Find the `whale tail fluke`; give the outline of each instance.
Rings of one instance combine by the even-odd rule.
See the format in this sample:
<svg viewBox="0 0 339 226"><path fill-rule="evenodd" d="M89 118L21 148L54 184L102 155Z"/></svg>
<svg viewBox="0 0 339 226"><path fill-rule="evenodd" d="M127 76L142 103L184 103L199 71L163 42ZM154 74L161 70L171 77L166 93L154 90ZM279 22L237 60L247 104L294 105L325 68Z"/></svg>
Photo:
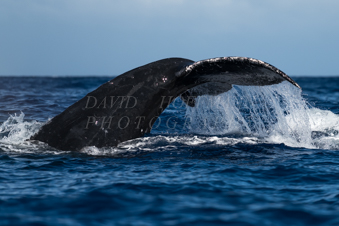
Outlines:
<svg viewBox="0 0 339 226"><path fill-rule="evenodd" d="M190 107L195 107L195 97L201 95L217 95L232 89L232 85L255 86L261 86L277 84L286 80L300 89L300 86L284 73L270 64L252 58L238 57L221 57L194 62L188 59L176 58L163 59L137 68L120 75L96 89L55 117L42 127L31 139L41 141L61 150L79 150L86 146L94 146L98 147L115 146L124 141L140 137L149 132L153 124L168 105L178 96Z"/></svg>

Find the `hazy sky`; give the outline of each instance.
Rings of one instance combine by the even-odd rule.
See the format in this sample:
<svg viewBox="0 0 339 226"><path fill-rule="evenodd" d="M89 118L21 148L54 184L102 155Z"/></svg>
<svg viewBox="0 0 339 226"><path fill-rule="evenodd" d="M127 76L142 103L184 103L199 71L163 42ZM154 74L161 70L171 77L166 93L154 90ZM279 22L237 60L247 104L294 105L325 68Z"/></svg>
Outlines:
<svg viewBox="0 0 339 226"><path fill-rule="evenodd" d="M339 0L201 0L0 0L0 75L118 75L128 70L159 59L171 57L180 57L196 60L225 56L244 56L256 58L268 62L290 75L339 75Z"/></svg>

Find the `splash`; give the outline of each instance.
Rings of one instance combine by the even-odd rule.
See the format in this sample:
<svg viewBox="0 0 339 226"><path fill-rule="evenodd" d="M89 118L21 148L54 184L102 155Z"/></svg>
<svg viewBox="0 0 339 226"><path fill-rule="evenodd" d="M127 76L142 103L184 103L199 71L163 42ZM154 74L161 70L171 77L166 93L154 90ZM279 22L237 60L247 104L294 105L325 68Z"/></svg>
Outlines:
<svg viewBox="0 0 339 226"><path fill-rule="evenodd" d="M37 145L27 141L31 136L39 130L43 123L35 121L28 122L23 120L25 115L22 111L20 115L14 114L15 115L10 115L8 119L0 125L0 148L4 150L16 152L27 152L25 153L35 152L39 147Z"/></svg>
<svg viewBox="0 0 339 226"><path fill-rule="evenodd" d="M283 83L276 85L262 87L236 86L228 92L215 96L199 96L196 100L196 107L186 109L186 116L189 120L188 129L193 133L209 135L226 135L255 136L271 143L282 143L294 147L338 149L339 145L338 135L339 125L339 117L331 112L311 107L304 99L301 94L301 90L284 81Z"/></svg>
<svg viewBox="0 0 339 226"><path fill-rule="evenodd" d="M322 110L315 108L311 108L309 111L311 128L312 132L312 139L314 144L317 148L326 149L330 149L339 150L339 116L330 111L326 110Z"/></svg>
<svg viewBox="0 0 339 226"><path fill-rule="evenodd" d="M35 121L31 122L24 121L24 116L26 115L22 112L21 111L20 115L10 115L8 119L3 123L0 126L0 142L3 143L15 144L19 144L28 139L35 133L37 132L40 127L43 124Z"/></svg>

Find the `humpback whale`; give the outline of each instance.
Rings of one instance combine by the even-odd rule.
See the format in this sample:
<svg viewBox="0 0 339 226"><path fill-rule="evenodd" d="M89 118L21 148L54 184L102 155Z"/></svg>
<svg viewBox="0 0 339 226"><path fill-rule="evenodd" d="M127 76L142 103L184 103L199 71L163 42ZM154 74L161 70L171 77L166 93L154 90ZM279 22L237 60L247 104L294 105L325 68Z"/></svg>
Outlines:
<svg viewBox="0 0 339 226"><path fill-rule="evenodd" d="M177 58L167 58L144 65L124 73L105 83L75 103L43 125L37 133L29 139L45 142L50 146L62 150L79 150L87 146L105 147L116 146L122 142L140 137L150 132L153 124L168 105L178 96L190 107L195 107L195 97L201 95L217 95L232 89L232 85L255 86L261 86L277 84L286 80L300 89L300 86L282 71L267 63L256 59L244 57L220 57L195 62L189 59Z"/></svg>

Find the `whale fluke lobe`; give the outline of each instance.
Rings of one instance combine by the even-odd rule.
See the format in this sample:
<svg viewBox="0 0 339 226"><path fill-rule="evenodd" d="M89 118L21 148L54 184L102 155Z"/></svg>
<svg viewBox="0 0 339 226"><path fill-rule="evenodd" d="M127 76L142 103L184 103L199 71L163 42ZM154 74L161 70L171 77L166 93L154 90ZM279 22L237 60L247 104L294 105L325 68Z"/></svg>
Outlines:
<svg viewBox="0 0 339 226"><path fill-rule="evenodd" d="M277 84L283 81L287 81L299 88L301 87L284 73L270 64L252 58L238 57L221 57L194 62L190 60L181 58L170 58L157 61L134 69L114 78L88 94L45 124L31 139L41 141L61 150L79 150L87 146L106 147L115 146L124 141L140 137L147 133L149 133L155 121L171 102L178 96L190 107L195 107L195 97L202 95L217 95L232 89L232 85L259 86Z"/></svg>
<svg viewBox="0 0 339 226"><path fill-rule="evenodd" d="M221 57L219 58L215 58L199 61L196 62L182 69L180 75L190 80L190 83L199 83L193 88L187 91L180 96L183 101L189 106L194 107L195 105L195 97L201 95L217 95L221 93L226 92L232 88L232 85L255 86L260 86L277 84L283 81L287 81L291 83L296 87L301 88L299 85L283 72L271 65L262 61L251 58L241 57ZM188 101L188 97L190 97Z"/></svg>

